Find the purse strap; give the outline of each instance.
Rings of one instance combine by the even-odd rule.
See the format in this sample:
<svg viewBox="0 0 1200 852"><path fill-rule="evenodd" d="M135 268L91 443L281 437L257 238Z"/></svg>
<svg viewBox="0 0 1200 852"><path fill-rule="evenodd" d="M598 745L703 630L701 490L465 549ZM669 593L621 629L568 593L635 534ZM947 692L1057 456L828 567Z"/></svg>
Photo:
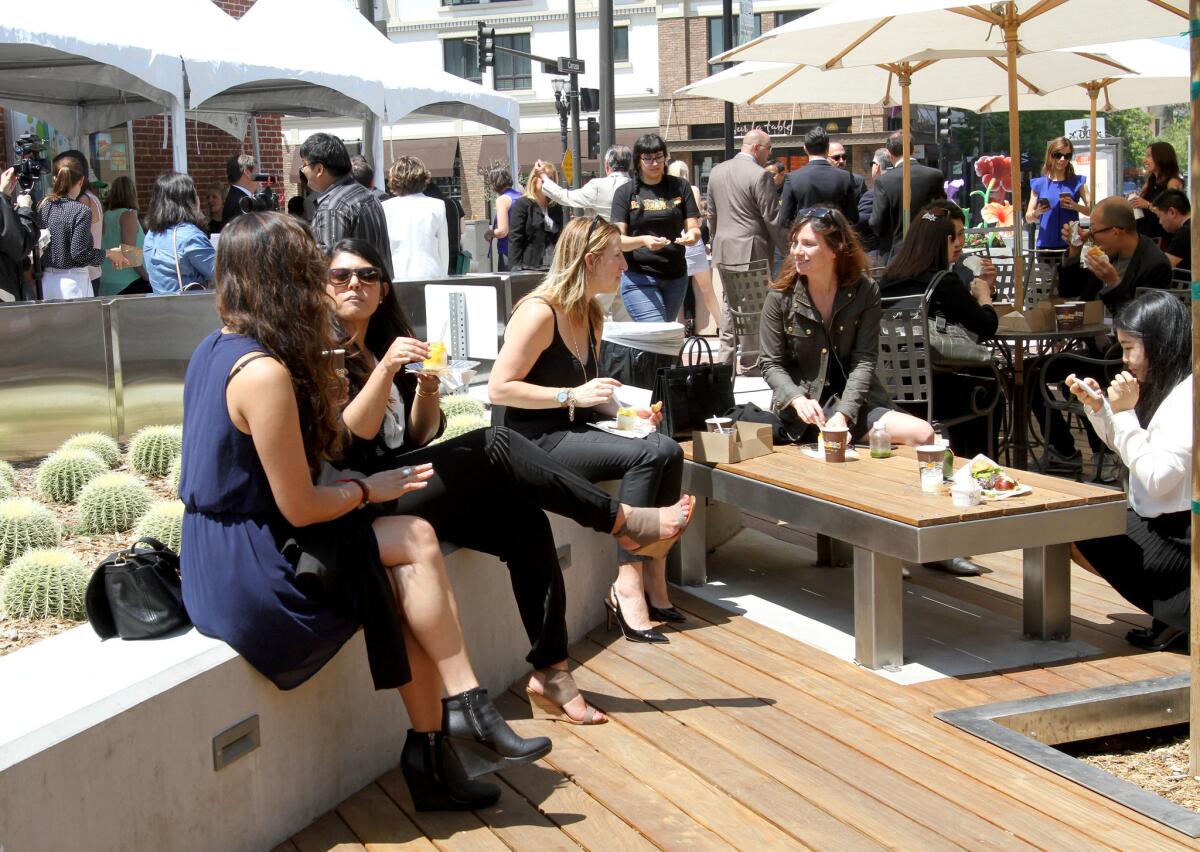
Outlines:
<svg viewBox="0 0 1200 852"><path fill-rule="evenodd" d="M179 225L177 224L172 231L172 240L173 246L175 267L180 291L182 294L184 287L182 279L177 246L177 233Z"/></svg>
<svg viewBox="0 0 1200 852"><path fill-rule="evenodd" d="M709 363L715 363L711 346L707 339L699 336L690 336L685 340L680 349L679 354L680 363L683 363L684 356L694 354L698 356L701 352L700 346L702 344L707 352Z"/></svg>

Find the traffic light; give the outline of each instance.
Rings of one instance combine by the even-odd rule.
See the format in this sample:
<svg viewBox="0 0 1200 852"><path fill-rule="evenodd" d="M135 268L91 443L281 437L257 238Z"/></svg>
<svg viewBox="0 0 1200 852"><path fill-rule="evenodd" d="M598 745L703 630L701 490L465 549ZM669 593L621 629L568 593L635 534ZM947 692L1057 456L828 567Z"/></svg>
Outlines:
<svg viewBox="0 0 1200 852"><path fill-rule="evenodd" d="M951 136L951 130L952 124L951 109L938 107L937 112L937 118L938 126L937 137L940 143L949 143Z"/></svg>
<svg viewBox="0 0 1200 852"><path fill-rule="evenodd" d="M484 21L477 21L477 46L478 68L480 77L484 76L485 69L495 65L495 28L487 28Z"/></svg>
<svg viewBox="0 0 1200 852"><path fill-rule="evenodd" d="M580 112L584 113L599 112L599 90L595 88L580 88Z"/></svg>
<svg viewBox="0 0 1200 852"><path fill-rule="evenodd" d="M600 152L600 131L599 124L596 118L592 117L588 117L587 122L587 159L598 159Z"/></svg>

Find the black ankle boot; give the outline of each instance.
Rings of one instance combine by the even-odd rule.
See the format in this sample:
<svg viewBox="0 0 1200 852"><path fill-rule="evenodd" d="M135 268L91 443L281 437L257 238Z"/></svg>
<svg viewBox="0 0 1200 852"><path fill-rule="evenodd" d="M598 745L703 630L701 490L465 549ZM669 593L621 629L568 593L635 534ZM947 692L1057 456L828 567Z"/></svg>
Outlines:
<svg viewBox="0 0 1200 852"><path fill-rule="evenodd" d="M501 791L497 785L468 779L460 762L441 732L419 733L409 728L401 759L401 769L416 809L420 811L453 810L474 810L490 807L498 801Z"/></svg>
<svg viewBox="0 0 1200 852"><path fill-rule="evenodd" d="M546 737L523 738L516 734L495 709L488 697L486 689L477 687L466 692L443 699L442 730L461 761L468 778L475 778L481 775L535 761L551 751L551 741Z"/></svg>

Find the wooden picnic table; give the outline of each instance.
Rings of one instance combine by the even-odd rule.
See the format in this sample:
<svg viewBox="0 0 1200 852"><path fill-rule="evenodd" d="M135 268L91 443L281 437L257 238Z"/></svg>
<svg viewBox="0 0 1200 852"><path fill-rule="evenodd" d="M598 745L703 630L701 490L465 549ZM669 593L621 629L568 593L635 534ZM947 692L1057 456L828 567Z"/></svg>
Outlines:
<svg viewBox="0 0 1200 852"><path fill-rule="evenodd" d="M903 663L901 561L924 562L1020 548L1024 554L1024 634L1030 638L1066 640L1070 634L1069 543L1124 532L1126 502L1124 493L1029 472L1015 471L1018 481L1033 488L1029 494L970 507L955 507L949 494L932 494L921 491L914 449L901 446L889 459L871 459L865 447L856 448L859 458L833 465L805 455L797 446L776 447L776 452L735 464L705 464L692 461L690 441L685 443L684 489L698 498L695 513L680 547L680 581L699 586L706 582L705 499L726 503L812 531L853 548L856 660L870 669L898 667ZM956 458L956 468L967 462Z"/></svg>

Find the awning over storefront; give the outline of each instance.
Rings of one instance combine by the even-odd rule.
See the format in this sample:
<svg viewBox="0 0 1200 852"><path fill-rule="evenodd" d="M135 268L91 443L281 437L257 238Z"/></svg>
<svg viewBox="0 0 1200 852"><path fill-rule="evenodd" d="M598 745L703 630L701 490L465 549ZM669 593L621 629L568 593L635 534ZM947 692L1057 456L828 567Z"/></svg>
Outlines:
<svg viewBox="0 0 1200 852"><path fill-rule="evenodd" d="M541 133L522 133L519 137L519 152L522 172L528 172L537 160L549 161L561 166L563 154L560 132L543 132ZM497 134L483 137L480 153L480 164L485 165L498 159L507 160L506 138ZM648 132L656 132L656 128L628 128L616 130L616 142L631 147L639 136ZM602 160L583 159L583 171L603 174ZM581 139L581 144L586 145L586 139ZM587 131L582 127L581 136Z"/></svg>

